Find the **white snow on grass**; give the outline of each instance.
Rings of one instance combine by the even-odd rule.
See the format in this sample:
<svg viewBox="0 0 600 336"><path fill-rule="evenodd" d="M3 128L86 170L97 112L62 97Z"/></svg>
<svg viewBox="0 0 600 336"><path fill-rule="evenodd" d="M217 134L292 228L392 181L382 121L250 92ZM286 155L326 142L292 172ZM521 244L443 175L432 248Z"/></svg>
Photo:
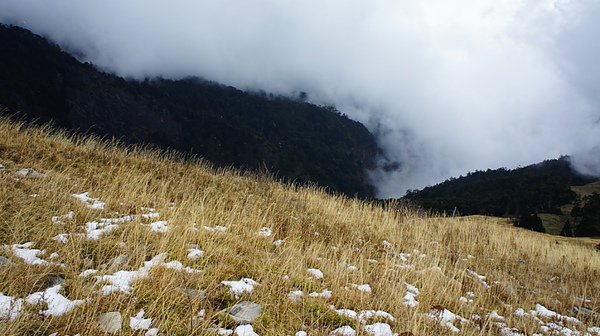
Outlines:
<svg viewBox="0 0 600 336"><path fill-rule="evenodd" d="M101 218L101 222L109 224L115 224L129 222L137 219L137 216L135 215L127 215L125 216L113 218Z"/></svg>
<svg viewBox="0 0 600 336"><path fill-rule="evenodd" d="M221 281L222 284L230 287L229 292L237 298L241 295L246 292L250 293L253 291L254 287L260 285L259 283L254 280L250 278L243 278L238 281Z"/></svg>
<svg viewBox="0 0 600 336"><path fill-rule="evenodd" d="M10 249L14 255L22 259L25 263L33 265L48 265L49 263L45 260L38 257L38 255L42 255L46 253L46 250L32 249L29 248L35 244L32 242L28 242L23 244L13 244L12 246L4 245L4 249Z"/></svg>
<svg viewBox="0 0 600 336"><path fill-rule="evenodd" d="M464 303L470 303L475 302L471 299L469 299L463 296L462 296L459 298L459 302Z"/></svg>
<svg viewBox="0 0 600 336"><path fill-rule="evenodd" d="M97 273L99 271L95 269L87 269L79 274L80 277L86 277Z"/></svg>
<svg viewBox="0 0 600 336"><path fill-rule="evenodd" d="M286 295L290 300L291 300L295 302L299 302L304 294L303 291L299 290L295 290L290 292Z"/></svg>
<svg viewBox="0 0 600 336"><path fill-rule="evenodd" d="M54 240L64 244L68 242L68 240L69 234L65 233L61 233L63 234L59 234L53 237L52 240Z"/></svg>
<svg viewBox="0 0 600 336"><path fill-rule="evenodd" d="M131 285L133 281L140 279L146 278L153 267L163 264L166 257L166 253L161 253L153 258L149 261L144 262L144 264L138 271L126 271L122 270L110 275L96 276L97 282L108 282L109 284L102 287L101 291L105 296L113 292L118 291L124 292L130 294L132 289L133 289Z"/></svg>
<svg viewBox="0 0 600 336"><path fill-rule="evenodd" d="M161 233L166 233L169 229L168 225L167 227L168 222L166 221L158 221L150 224L149 224L151 228L151 231Z"/></svg>
<svg viewBox="0 0 600 336"><path fill-rule="evenodd" d="M217 225L213 227L205 226L204 225L204 229L211 232L223 232L227 230L227 227L218 225Z"/></svg>
<svg viewBox="0 0 600 336"><path fill-rule="evenodd" d="M365 324L371 319L376 318L383 318L391 322L395 322L396 320L392 315L387 312L380 310L374 311L376 310L364 310L359 313L357 318L360 323Z"/></svg>
<svg viewBox="0 0 600 336"><path fill-rule="evenodd" d="M341 316L347 317L358 320L358 315L354 310L348 309L338 309L337 308L336 313Z"/></svg>
<svg viewBox="0 0 600 336"><path fill-rule="evenodd" d="M183 267L183 264L180 262L175 260L165 263L161 265L167 268L174 269L178 271L183 271L189 273L199 273L203 271L189 267Z"/></svg>
<svg viewBox="0 0 600 336"><path fill-rule="evenodd" d="M93 240L98 240L102 234L110 232L114 230L118 229L119 226L115 224L109 224L109 222L101 222L94 221L90 222L86 222L85 229L87 233L86 238Z"/></svg>
<svg viewBox="0 0 600 336"><path fill-rule="evenodd" d="M362 292L369 293L373 292L369 284L363 284L359 285L355 284L352 284L352 286Z"/></svg>
<svg viewBox="0 0 600 336"><path fill-rule="evenodd" d="M313 275L316 279L322 279L324 276L323 272L321 270L314 268L308 268L307 271Z"/></svg>
<svg viewBox="0 0 600 336"><path fill-rule="evenodd" d="M576 318L562 315L548 309L540 304L536 304L535 310L530 310L530 314L535 317L541 317L558 321L562 324L562 321L566 321L578 325L582 322Z"/></svg>
<svg viewBox="0 0 600 336"><path fill-rule="evenodd" d="M271 229L267 227L262 227L258 233L257 233L259 236L268 237L272 235L272 231Z"/></svg>
<svg viewBox="0 0 600 336"><path fill-rule="evenodd" d="M256 333L255 333L252 326L248 324L244 325L241 325L235 328L235 335L242 336L260 336Z"/></svg>
<svg viewBox="0 0 600 336"><path fill-rule="evenodd" d="M330 336L354 336L356 335L356 331L351 327L346 325L338 328L334 330L329 333Z"/></svg>
<svg viewBox="0 0 600 336"><path fill-rule="evenodd" d="M2 293L0 293L0 319L8 319L12 321L17 318L21 311L23 307L24 299L16 299L10 296L6 296Z"/></svg>
<svg viewBox="0 0 600 336"><path fill-rule="evenodd" d="M313 292L309 293L309 296L315 298L320 297L326 299L327 299L331 298L332 294L332 291L327 289L324 289L321 293L315 292Z"/></svg>
<svg viewBox="0 0 600 336"><path fill-rule="evenodd" d="M471 275L479 280L482 285L487 289L491 288L491 286L485 281L486 277L478 274L474 271L469 269L465 270Z"/></svg>
<svg viewBox="0 0 600 336"><path fill-rule="evenodd" d="M276 246L279 246L283 244L284 242L285 244L285 240L281 239L275 241L272 243Z"/></svg>
<svg viewBox="0 0 600 336"><path fill-rule="evenodd" d="M99 199L87 197L89 192L85 192L81 194L73 194L72 196L78 199L88 207L88 208L93 209L104 209L105 205L105 202L103 202L99 201Z"/></svg>
<svg viewBox="0 0 600 336"><path fill-rule="evenodd" d="M157 336L159 331L159 329L157 328L151 328L149 329L148 329L146 333L143 335L148 336Z"/></svg>
<svg viewBox="0 0 600 336"><path fill-rule="evenodd" d="M588 332L592 333L596 333L596 335L600 335L600 327L589 327L588 330Z"/></svg>
<svg viewBox="0 0 600 336"><path fill-rule="evenodd" d="M60 316L71 311L76 307L90 300L91 299L81 300L70 300L59 293L61 286L60 284L55 286L47 288L44 292L37 292L30 295L26 298L26 302L33 305L41 305L46 304L47 308L46 310L40 310L40 314L48 316Z"/></svg>
<svg viewBox="0 0 600 336"><path fill-rule="evenodd" d="M86 236L88 239L97 240L104 234L112 231L118 229L119 226L116 224L120 224L138 219L135 215L127 215L122 217L112 218L102 218L98 221L93 221L85 223Z"/></svg>
<svg viewBox="0 0 600 336"><path fill-rule="evenodd" d="M417 307L420 303L414 298L419 295L419 291L417 287L414 286L407 283L405 283L406 288L407 286L407 291L403 298L403 304L407 306L412 308Z"/></svg>
<svg viewBox="0 0 600 336"><path fill-rule="evenodd" d="M364 328L365 332L371 335L376 336L392 336L394 335L389 324L385 323L378 322L373 324L364 326Z"/></svg>
<svg viewBox="0 0 600 336"><path fill-rule="evenodd" d="M188 253L187 258L190 259L194 260L203 257L205 252L199 249L195 248L190 248L189 250L188 248Z"/></svg>
<svg viewBox="0 0 600 336"><path fill-rule="evenodd" d="M141 216L146 219L152 219L160 217L160 214L156 212L150 211L149 213L143 214Z"/></svg>
<svg viewBox="0 0 600 336"><path fill-rule="evenodd" d="M506 318L498 314L496 310L493 310L492 312L488 314L488 319L493 320L502 321L506 320L504 319Z"/></svg>
<svg viewBox="0 0 600 336"><path fill-rule="evenodd" d="M129 325L131 330L137 330L142 329L147 330L149 329L152 322L152 318L144 318L143 316L145 312L142 308L137 314L135 317L130 317L130 321Z"/></svg>
<svg viewBox="0 0 600 336"><path fill-rule="evenodd" d="M429 318L437 321L442 326L447 328L456 333L460 332L460 329L455 326L454 323L456 321L463 323L464 322L469 322L466 319L444 308L441 310L436 308L432 308L430 313L424 315Z"/></svg>
<svg viewBox="0 0 600 336"><path fill-rule="evenodd" d="M209 331L212 332L216 332L218 335L225 336L233 335L233 330L224 328L213 329L215 330L209 328L208 332Z"/></svg>
<svg viewBox="0 0 600 336"><path fill-rule="evenodd" d="M57 216L53 216L51 219L52 222L56 224L62 225L66 224L62 221L65 220L72 220L74 217L74 213L75 212L71 211L67 214Z"/></svg>
<svg viewBox="0 0 600 336"><path fill-rule="evenodd" d="M357 313L356 311L349 309L338 309L334 311L338 314L338 315L351 318L356 320L364 325L370 320L377 318L381 318L389 321L390 322L395 322L396 320L392 315L384 311L380 310L377 311L373 310L364 310Z"/></svg>

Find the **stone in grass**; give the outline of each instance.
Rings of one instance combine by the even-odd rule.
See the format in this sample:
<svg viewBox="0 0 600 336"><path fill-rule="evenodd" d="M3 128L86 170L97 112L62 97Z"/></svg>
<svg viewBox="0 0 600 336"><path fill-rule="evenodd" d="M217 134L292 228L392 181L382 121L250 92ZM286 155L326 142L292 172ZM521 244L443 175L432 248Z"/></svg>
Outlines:
<svg viewBox="0 0 600 336"><path fill-rule="evenodd" d="M248 301L243 301L230 308L229 314L235 322L242 324L250 324L254 323L261 313L263 309L261 305Z"/></svg>
<svg viewBox="0 0 600 336"><path fill-rule="evenodd" d="M118 333L121 331L122 321L122 315L118 312L108 312L100 315L97 321L98 327L101 330L106 333Z"/></svg>
<svg viewBox="0 0 600 336"><path fill-rule="evenodd" d="M11 264L10 260L4 256L0 256L0 272L2 272L6 266Z"/></svg>
<svg viewBox="0 0 600 336"><path fill-rule="evenodd" d="M108 271L116 272L117 271L122 270L128 267L128 256L125 254L113 258L108 264L105 265L108 267Z"/></svg>
<svg viewBox="0 0 600 336"><path fill-rule="evenodd" d="M202 300L206 298L206 295L204 291L190 288L186 288L185 287L181 288L190 299L191 300Z"/></svg>
<svg viewBox="0 0 600 336"><path fill-rule="evenodd" d="M64 283L65 279L63 276L54 276L47 279L44 285L44 290L61 284Z"/></svg>
<svg viewBox="0 0 600 336"><path fill-rule="evenodd" d="M44 174L40 173L35 170L31 168L25 168L20 170L15 174L17 174L23 177L31 177L35 178L37 177L41 177L45 176Z"/></svg>

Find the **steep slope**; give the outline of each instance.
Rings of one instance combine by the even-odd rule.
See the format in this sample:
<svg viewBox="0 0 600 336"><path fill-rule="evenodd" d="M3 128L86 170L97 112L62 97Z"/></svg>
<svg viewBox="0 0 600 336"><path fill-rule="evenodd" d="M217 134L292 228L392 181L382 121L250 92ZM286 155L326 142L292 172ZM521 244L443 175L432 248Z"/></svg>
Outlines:
<svg viewBox="0 0 600 336"><path fill-rule="evenodd" d="M548 160L538 164L512 170L502 169L472 172L463 177L451 179L437 185L407 192L405 198L427 209L450 214L454 212L464 215L482 214L503 217L510 217L516 219L516 225L544 232L560 234L568 220L577 236L588 236L590 231L576 230L581 220L571 216L571 209L576 206L582 207L588 200L574 190L587 190L591 188L583 186L597 181L597 179L579 175L571 169L568 156L553 160ZM600 229L600 222L592 224Z"/></svg>
<svg viewBox="0 0 600 336"><path fill-rule="evenodd" d="M592 248L599 240L557 238L512 227L497 219L481 217L457 218L424 218L392 204L387 211L356 199L330 196L321 190L284 185L261 176L244 177L233 171L213 169L204 162L182 162L178 157L132 148L118 148L91 138L68 137L51 130L41 130L0 120L0 329L4 335L104 335L108 318L117 322L110 326L124 335L230 335L235 331L240 335L456 335L531 335L535 334L600 335L600 254ZM254 316L239 317L248 307L256 308Z"/></svg>
<svg viewBox="0 0 600 336"><path fill-rule="evenodd" d="M51 121L61 127L102 136L115 137L127 143L145 143L203 157L220 166L230 166L253 170L266 168L278 176L301 183L314 182L350 196L372 196L373 190L365 181L365 170L372 167L378 150L374 138L362 124L349 119L336 110L289 99L249 93L198 79L171 80L155 79L142 82L129 81L98 71L90 64L83 64L40 37L18 27L0 26L0 104L18 116L41 123Z"/></svg>

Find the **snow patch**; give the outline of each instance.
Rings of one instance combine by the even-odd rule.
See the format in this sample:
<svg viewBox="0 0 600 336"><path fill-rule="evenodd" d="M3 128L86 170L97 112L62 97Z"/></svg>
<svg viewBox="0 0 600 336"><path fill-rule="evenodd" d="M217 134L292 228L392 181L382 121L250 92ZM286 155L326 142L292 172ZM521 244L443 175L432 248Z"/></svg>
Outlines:
<svg viewBox="0 0 600 336"><path fill-rule="evenodd" d="M308 268L307 271L313 275L316 279L322 279L324 276L323 272L321 270L313 268Z"/></svg>
<svg viewBox="0 0 600 336"><path fill-rule="evenodd" d="M329 333L329 336L355 336L356 334L356 332L352 327L348 326L343 326L334 330Z"/></svg>
<svg viewBox="0 0 600 336"><path fill-rule="evenodd" d="M48 265L49 263L45 260L38 257L38 255L42 255L46 253L46 250L30 249L30 248L35 243L31 242L29 242L22 244L13 244L12 246L4 245L4 249L8 249L12 250L13 254L17 256L22 259L25 263L33 265Z"/></svg>
<svg viewBox="0 0 600 336"><path fill-rule="evenodd" d="M257 234L258 236L267 237L272 235L272 231L271 229L267 227L264 227L260 229L260 230Z"/></svg>
<svg viewBox="0 0 600 336"><path fill-rule="evenodd" d="M30 295L26 298L26 302L33 305L41 305L45 303L47 306L47 310L41 310L40 314L48 316L60 316L69 312L79 305L88 301L91 299L83 300L70 300L59 293L61 286L61 284L48 288L43 292L37 292Z"/></svg>
<svg viewBox="0 0 600 336"><path fill-rule="evenodd" d="M189 250L188 248L188 253L187 258L193 260L198 259L204 256L204 251L194 248L190 248Z"/></svg>
<svg viewBox="0 0 600 336"><path fill-rule="evenodd" d="M167 227L168 222L166 221L158 221L150 224L151 230L151 231L161 233L166 233L169 229L168 225Z"/></svg>
<svg viewBox="0 0 600 336"><path fill-rule="evenodd" d="M253 291L254 287L260 285L259 283L254 280L250 278L243 278L238 281L221 281L222 284L230 287L229 292L237 298L241 295L246 292L250 293Z"/></svg>
<svg viewBox="0 0 600 336"><path fill-rule="evenodd" d="M315 298L319 297L327 299L331 298L332 294L332 291L327 289L324 289L321 293L315 292L313 292L309 293L309 296Z"/></svg>
<svg viewBox="0 0 600 336"><path fill-rule="evenodd" d="M403 298L403 304L407 306L412 308L417 307L420 303L414 298L419 295L419 291L417 287L414 286L407 283L405 283L405 285L407 289L407 291Z"/></svg>
<svg viewBox="0 0 600 336"><path fill-rule="evenodd" d="M372 290L369 284L365 284L359 285L353 284L352 286L359 290L359 291L367 293L371 293L372 291Z"/></svg>
<svg viewBox="0 0 600 336"><path fill-rule="evenodd" d="M88 197L89 192L85 192L81 194L72 194L72 196L78 199L88 207L88 208L93 209L104 209L105 205L105 202L103 202L99 201L99 199Z"/></svg>
<svg viewBox="0 0 600 336"><path fill-rule="evenodd" d="M0 319L8 319L12 321L17 318L21 311L23 307L24 299L16 299L10 296L6 296L2 293L0 293Z"/></svg>
<svg viewBox="0 0 600 336"><path fill-rule="evenodd" d="M149 329L152 322L152 318L144 318L143 316L145 312L142 308L137 314L135 317L131 317L130 320L129 327L130 325L131 330L137 330L142 329L147 330Z"/></svg>

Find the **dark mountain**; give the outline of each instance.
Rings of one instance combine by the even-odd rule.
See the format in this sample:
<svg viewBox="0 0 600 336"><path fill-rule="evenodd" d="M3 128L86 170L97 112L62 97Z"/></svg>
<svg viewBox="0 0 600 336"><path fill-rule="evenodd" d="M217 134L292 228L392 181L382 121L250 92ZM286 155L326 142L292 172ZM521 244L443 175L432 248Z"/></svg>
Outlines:
<svg viewBox="0 0 600 336"><path fill-rule="evenodd" d="M593 184L597 179L581 176L572 170L567 156L554 160L548 160L538 164L512 170L502 169L472 172L463 177L450 179L442 183L419 190L409 190L402 200L413 202L422 207L436 212L451 214L455 211L462 215L473 215L477 214L513 218L515 225L539 231L557 234L584 236L594 235L600 227L600 206L596 206L600 198L596 199L593 192L587 196L581 191L594 189Z"/></svg>
<svg viewBox="0 0 600 336"><path fill-rule="evenodd" d="M373 190L365 181L365 170L373 166L378 149L374 138L362 124L351 120L337 110L281 97L243 92L237 89L193 78L180 80L152 79L140 82L125 79L99 71L90 64L83 64L56 46L24 29L11 26L0 26L0 105L8 109L16 117L39 123L52 121L59 127L98 135L118 138L126 143L150 144L203 157L219 166L230 166L252 170L266 168L280 177L302 183L313 182L350 196L372 197Z"/></svg>

